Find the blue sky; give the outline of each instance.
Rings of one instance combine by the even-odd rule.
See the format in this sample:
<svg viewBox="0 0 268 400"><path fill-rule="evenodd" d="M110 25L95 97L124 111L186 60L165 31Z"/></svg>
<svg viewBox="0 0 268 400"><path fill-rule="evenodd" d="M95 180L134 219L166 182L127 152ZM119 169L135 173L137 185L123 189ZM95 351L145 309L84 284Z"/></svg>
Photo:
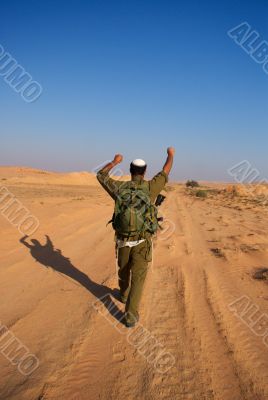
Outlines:
<svg viewBox="0 0 268 400"><path fill-rule="evenodd" d="M245 158L268 179L267 150L267 126L268 74L226 34L228 30L246 20L268 42L267 2L238 0L216 1L146 1L78 1L15 1L9 2L1 1L0 43L43 88L43 93L35 103L27 103L0 77L1 136L0 165L22 165L59 171L90 170L119 152L124 155L123 169L127 170L129 162L135 158L144 158L148 163L149 176L162 168L166 155L166 147L172 145L177 149L172 179L193 179L228 180L227 169Z"/></svg>

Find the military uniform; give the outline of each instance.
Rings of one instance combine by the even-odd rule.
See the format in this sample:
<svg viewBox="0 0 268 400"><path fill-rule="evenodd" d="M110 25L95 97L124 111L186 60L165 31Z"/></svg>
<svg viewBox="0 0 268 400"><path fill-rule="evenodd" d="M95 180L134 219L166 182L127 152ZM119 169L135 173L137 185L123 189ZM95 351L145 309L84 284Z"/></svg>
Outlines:
<svg viewBox="0 0 268 400"><path fill-rule="evenodd" d="M119 246L118 250L119 284L121 297L123 302L126 302L126 320L133 322L137 321L138 317L138 311L143 287L148 269L148 264L152 259L152 243L151 234L146 233L142 239L139 237L129 237L123 247ZM116 200L122 181L112 179L107 172L100 171L97 175L98 180L103 187L110 195L115 200ZM161 171L151 180L148 183L151 202L154 203L158 194L159 194L167 182L168 178L167 174L163 171ZM143 180L142 176L136 175L132 180L140 184ZM117 240L121 241L125 238L120 238L117 234Z"/></svg>

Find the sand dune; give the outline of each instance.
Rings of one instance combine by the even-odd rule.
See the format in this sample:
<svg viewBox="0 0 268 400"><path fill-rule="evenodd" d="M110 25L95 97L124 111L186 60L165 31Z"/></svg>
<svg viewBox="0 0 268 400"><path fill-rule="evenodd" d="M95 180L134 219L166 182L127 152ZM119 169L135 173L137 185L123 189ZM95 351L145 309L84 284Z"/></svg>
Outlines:
<svg viewBox="0 0 268 400"><path fill-rule="evenodd" d="M167 222L176 227L172 235L165 231L154 240L154 259L149 271L141 307L140 329L171 355L174 362L166 372L161 371L148 356L148 344L135 341L117 320L123 310L122 304L115 299L113 290L117 285L112 228L106 225L112 213L113 203L97 184L95 177L87 172L64 174L21 168L0 168L0 183L19 199L40 221L39 229L29 238L22 241L22 235L4 216L0 215L2 238L0 245L0 288L2 296L0 307L0 400L50 400L141 399L148 400L169 399L266 400L268 396L268 287L266 279L254 279L253 274L260 268L268 267L268 208L247 192L239 196L235 195L222 184L212 185L207 199L199 199L182 185L171 184L162 211ZM30 375L23 375L18 369L18 364L7 359L5 347L7 339L3 324L41 363ZM113 309L109 312L102 301L103 297L113 303Z"/></svg>
<svg viewBox="0 0 268 400"><path fill-rule="evenodd" d="M41 170L23 167L5 167L0 169L0 181L3 180L8 179L10 183L16 184L17 183L40 184L48 184L71 185L84 185L91 184L91 185L95 183L95 175L92 173L81 171L83 172L57 173Z"/></svg>

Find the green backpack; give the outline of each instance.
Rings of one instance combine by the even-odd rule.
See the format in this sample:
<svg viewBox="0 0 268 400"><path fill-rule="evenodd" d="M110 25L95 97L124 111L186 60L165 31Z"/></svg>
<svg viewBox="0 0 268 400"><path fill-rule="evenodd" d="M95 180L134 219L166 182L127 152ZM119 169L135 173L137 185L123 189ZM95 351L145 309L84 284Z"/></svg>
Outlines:
<svg viewBox="0 0 268 400"><path fill-rule="evenodd" d="M120 235L124 237L138 236L143 237L146 231L153 235L157 231L158 227L157 212L156 206L151 202L148 181L138 182L131 181L129 182L122 183L119 188L115 204L115 208L112 220L114 230Z"/></svg>

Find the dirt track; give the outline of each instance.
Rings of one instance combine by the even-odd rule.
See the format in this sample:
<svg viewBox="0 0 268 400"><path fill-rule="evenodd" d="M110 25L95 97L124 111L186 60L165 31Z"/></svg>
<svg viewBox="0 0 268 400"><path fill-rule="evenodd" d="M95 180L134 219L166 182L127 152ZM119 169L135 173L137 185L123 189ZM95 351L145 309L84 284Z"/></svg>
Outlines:
<svg viewBox="0 0 268 400"><path fill-rule="evenodd" d="M249 326L250 317L258 319L249 313L242 320L230 310L229 304L243 296L248 296L260 315L268 313L268 287L265 282L252 279L254 268L268 266L267 209L242 205L239 209L230 201L213 198L201 200L187 196L182 186L174 186L163 206L165 218L172 220L177 228L169 238L158 237L154 245L154 259L149 271L141 307L140 329L144 329L174 357L174 365L165 373L160 373L154 366L129 339L129 330L121 326L116 319L98 299L117 286L112 231L106 224L112 212L112 203L99 188L51 186L48 192L46 188L10 185L10 189L40 219L40 227L34 238L45 244L45 235L49 236L54 247L40 247L32 252L19 241L22 235L1 216L0 222L2 237L0 248L0 285L2 297L0 308L0 320L40 359L40 366L29 376L23 376L0 352L0 399L24 400L51 399L85 400L106 399L132 400L137 399L188 399L251 400L268 398L268 339L266 346L261 335L257 336ZM122 306L110 293L109 298L122 311Z"/></svg>

